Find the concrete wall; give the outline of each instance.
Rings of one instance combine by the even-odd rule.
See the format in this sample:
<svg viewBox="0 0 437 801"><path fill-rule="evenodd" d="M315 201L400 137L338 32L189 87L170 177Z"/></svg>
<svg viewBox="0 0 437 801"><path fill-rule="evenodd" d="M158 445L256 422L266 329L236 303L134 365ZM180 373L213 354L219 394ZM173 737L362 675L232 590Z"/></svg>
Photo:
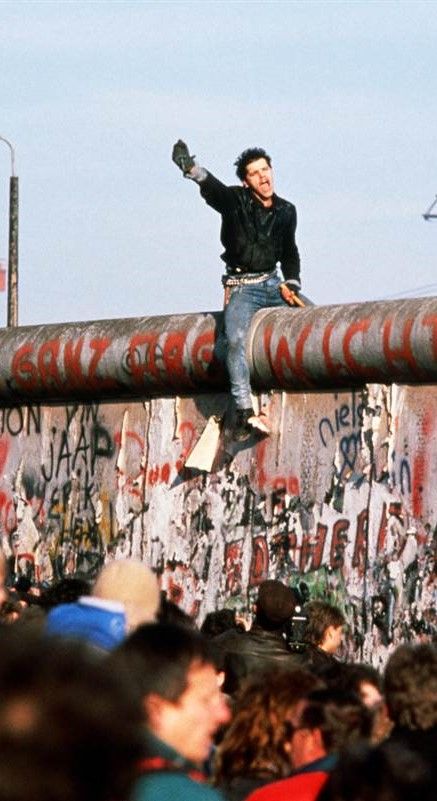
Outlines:
<svg viewBox="0 0 437 801"><path fill-rule="evenodd" d="M264 390L257 398L274 426L272 437L232 446L226 422L213 471L208 474L185 469L184 462L211 414L223 414L229 402L226 391L196 387L182 397L149 396L145 399L125 397L96 368L97 345L91 351L95 369L88 390L94 401L73 400L83 374L76 344L70 345L70 368L76 359L71 385L64 384L59 355L71 339L55 339L49 326L36 332L17 328L18 341L1 350L0 371L4 398L0 413L0 530L4 547L14 558L15 571L41 582L79 571L93 574L104 560L129 555L147 560L160 573L163 587L184 609L202 619L207 612L226 604L249 612L259 583L267 577L278 577L294 585L304 580L314 596L327 593L345 610L350 624L349 653L382 664L393 645L436 628L435 535L437 528L437 391L434 383L416 385L369 383L353 389ZM153 379L158 385L166 371L175 388L183 377L183 357L161 348L162 363L153 362ZM201 319L202 331L191 338L197 353L214 339ZM54 389L66 399L42 400L37 396ZM264 332L252 342L259 365ZM415 345L407 347L407 370L411 367ZM129 372L125 346L119 370ZM206 366L193 372L201 386ZM135 333L136 343L144 344L144 334ZM354 370L360 357L355 351L351 362ZM203 355L204 365L210 366L212 357ZM300 375L308 383L309 367ZM433 334L421 349L434 344Z"/></svg>

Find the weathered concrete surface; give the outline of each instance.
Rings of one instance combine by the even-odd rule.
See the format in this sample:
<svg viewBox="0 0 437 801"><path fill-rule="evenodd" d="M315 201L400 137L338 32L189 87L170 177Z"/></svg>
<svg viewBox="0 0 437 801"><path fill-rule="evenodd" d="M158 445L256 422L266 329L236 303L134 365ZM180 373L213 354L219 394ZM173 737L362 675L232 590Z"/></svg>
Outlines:
<svg viewBox="0 0 437 801"><path fill-rule="evenodd" d="M251 332L251 356L253 381L261 388L280 387L286 389L355 386L371 381L383 383L402 382L427 383L437 381L437 298L372 302L320 307L308 307L302 310L274 309L261 311L254 319Z"/></svg>
<svg viewBox="0 0 437 801"><path fill-rule="evenodd" d="M46 325L0 330L0 402L36 400L83 399L173 395L223 387L227 380L219 363L213 361L214 341L221 314L199 314Z"/></svg>
<svg viewBox="0 0 437 801"><path fill-rule="evenodd" d="M210 313L16 328L0 331L0 402L71 399L171 396L227 389L226 375L218 355L217 339L222 320L221 313ZM254 385L263 390L278 388L287 389L332 388L360 386L369 381L382 383L403 382L437 383L437 298L293 309L262 310L254 318L249 338L248 355Z"/></svg>
<svg viewBox="0 0 437 801"><path fill-rule="evenodd" d="M146 560L159 571L163 588L188 611L202 618L206 612L225 604L249 611L259 582L269 576L295 583L305 580L315 594L329 593L346 611L351 628L348 647L355 657L383 662L393 644L435 627L435 533L437 529L437 387L368 384L361 390L262 393L259 399L275 425L275 433L268 439L241 445L232 457L222 447L211 475L197 474L184 468L184 462L210 414L224 411L229 396L211 392L184 397L83 403L12 405L0 409L0 528L4 547L13 555L14 570L43 582L78 570L94 573L103 560L129 554ZM57 378L53 360L35 357L39 344L29 356L41 376ZM36 377L29 366L27 376Z"/></svg>

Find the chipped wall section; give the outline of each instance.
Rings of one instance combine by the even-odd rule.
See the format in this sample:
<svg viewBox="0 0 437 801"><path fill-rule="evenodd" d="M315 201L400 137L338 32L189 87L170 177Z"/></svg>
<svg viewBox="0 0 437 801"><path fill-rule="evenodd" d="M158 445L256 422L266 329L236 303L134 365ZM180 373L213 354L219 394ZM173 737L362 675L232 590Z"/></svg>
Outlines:
<svg viewBox="0 0 437 801"><path fill-rule="evenodd" d="M183 466L209 415L224 411L228 397L223 394L129 402L90 404L11 406L0 409L0 531L16 574L26 574L39 583L77 572L95 573L104 560L124 556L140 557L155 566L170 597L199 619L222 604L250 612L258 583L268 577L277 577L295 585L304 580L314 596L327 593L345 609L350 625L348 648L357 657L383 663L390 648L398 642L435 629L435 532L437 528L437 394L434 386L384 386L376 383L360 391L297 393L275 392L259 396L277 431L268 439L240 444L233 453L225 434L212 474L192 472Z"/></svg>

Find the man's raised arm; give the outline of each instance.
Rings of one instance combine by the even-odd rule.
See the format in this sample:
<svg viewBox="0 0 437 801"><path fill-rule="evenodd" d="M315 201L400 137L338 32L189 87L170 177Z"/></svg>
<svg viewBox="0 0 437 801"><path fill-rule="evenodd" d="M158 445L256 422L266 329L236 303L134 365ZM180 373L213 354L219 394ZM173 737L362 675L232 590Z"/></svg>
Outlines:
<svg viewBox="0 0 437 801"><path fill-rule="evenodd" d="M174 145L172 153L172 159L182 172L185 177L195 181L199 186L201 194L207 203L209 205L221 213L226 210L232 199L231 190L208 171L196 163L195 156L190 155L188 147L185 142L179 139Z"/></svg>

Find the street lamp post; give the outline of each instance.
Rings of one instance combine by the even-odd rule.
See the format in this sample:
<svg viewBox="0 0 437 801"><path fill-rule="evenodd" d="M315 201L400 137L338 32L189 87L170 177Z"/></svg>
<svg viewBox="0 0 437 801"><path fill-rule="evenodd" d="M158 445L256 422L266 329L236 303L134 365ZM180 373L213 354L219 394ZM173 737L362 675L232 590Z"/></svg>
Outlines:
<svg viewBox="0 0 437 801"><path fill-rule="evenodd" d="M10 192L9 197L9 241L8 264L8 288L7 311L7 327L13 327L18 325L18 178L15 174L15 153L12 144L5 137L0 136L0 141L4 142L10 150L11 160Z"/></svg>

